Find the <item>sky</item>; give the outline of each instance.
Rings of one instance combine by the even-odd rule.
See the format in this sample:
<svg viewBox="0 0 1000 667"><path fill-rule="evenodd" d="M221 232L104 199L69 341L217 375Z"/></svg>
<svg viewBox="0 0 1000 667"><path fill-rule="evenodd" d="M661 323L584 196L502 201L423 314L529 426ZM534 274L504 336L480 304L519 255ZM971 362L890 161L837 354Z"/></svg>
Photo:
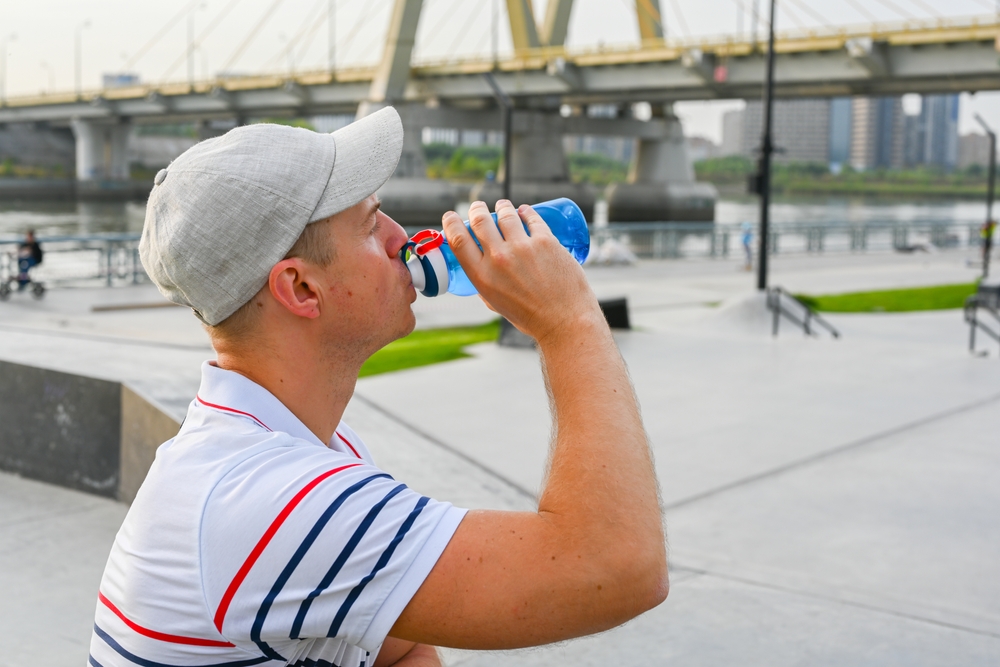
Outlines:
<svg viewBox="0 0 1000 667"><path fill-rule="evenodd" d="M188 33L192 27L195 46L190 64L196 79L210 78L220 71L247 73L301 71L325 68L331 60L328 13L332 4L336 40L332 60L341 67L371 64L379 60L393 0L182 0L170 3L148 0L0 0L0 47L7 51L6 88L9 96L75 88L75 44L79 35L82 88L99 88L102 73L127 71L137 73L144 82L183 81L188 77ZM504 0L424 0L414 56L417 63L492 54L495 34L499 54L511 52ZM779 0L778 30L851 25L914 18L984 16L997 11L998 0ZM749 34L754 3L765 6L766 0L661 0L668 38ZM576 49L633 44L638 38L633 0L575 0L567 44ZM683 103L676 106L688 133L720 141L722 112L742 106L740 100ZM1000 129L1000 92L962 96L960 132L978 131L971 115L976 111ZM543 17L547 0L534 0L536 16Z"/></svg>

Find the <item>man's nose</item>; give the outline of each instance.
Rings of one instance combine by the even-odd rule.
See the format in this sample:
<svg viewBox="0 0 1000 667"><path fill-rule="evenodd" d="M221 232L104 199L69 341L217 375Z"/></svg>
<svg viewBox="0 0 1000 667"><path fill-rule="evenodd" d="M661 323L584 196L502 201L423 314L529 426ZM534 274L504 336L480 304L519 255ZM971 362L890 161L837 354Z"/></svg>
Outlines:
<svg viewBox="0 0 1000 667"><path fill-rule="evenodd" d="M387 239L386 247L388 255L398 255L400 251L409 239L405 229L386 214L386 221L390 226L390 232Z"/></svg>

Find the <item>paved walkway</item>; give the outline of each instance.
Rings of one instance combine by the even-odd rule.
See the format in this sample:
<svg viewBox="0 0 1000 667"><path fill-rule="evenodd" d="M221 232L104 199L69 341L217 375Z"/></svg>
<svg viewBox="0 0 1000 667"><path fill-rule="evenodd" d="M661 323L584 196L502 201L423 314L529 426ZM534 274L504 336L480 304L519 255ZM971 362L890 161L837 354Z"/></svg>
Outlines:
<svg viewBox="0 0 1000 667"><path fill-rule="evenodd" d="M995 564L1000 548L1000 452L994 435L1000 424L1000 369L995 352L988 358L969 357L960 312L830 317L844 332L843 341L809 340L788 331L776 340L733 317L729 303L745 296L750 278L731 263L691 261L589 269L596 290L603 296L628 295L639 330L617 335L639 393L663 491L671 550L672 590L667 603L622 628L591 638L540 649L499 653L445 652L452 666L632 663L638 665L992 665L1000 654L1000 583ZM482 345L471 359L362 380L346 417L386 469L418 490L467 507L529 508L541 479L550 427L536 353ZM0 640L8 649L0 665L83 665L100 569L125 510L121 504L0 474L0 589L10 593L0 608ZM203 332L182 309L91 312L88 300L115 298L129 304L158 298L141 290L53 292L45 302L0 303L0 358L138 382L142 389L178 413L194 393L198 361L210 355ZM824 292L969 281L975 276L958 253L923 257L777 258L774 281L796 291ZM478 321L491 316L476 300L418 300L418 320L423 326Z"/></svg>

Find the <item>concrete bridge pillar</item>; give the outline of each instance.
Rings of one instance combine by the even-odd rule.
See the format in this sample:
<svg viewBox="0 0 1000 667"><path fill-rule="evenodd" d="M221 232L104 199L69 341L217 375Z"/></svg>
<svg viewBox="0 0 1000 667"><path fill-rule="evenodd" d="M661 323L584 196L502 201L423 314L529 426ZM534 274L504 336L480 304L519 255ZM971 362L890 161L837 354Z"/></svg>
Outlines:
<svg viewBox="0 0 1000 667"><path fill-rule="evenodd" d="M129 179L128 147L132 131L132 124L126 121L110 124L78 119L73 119L72 127L76 142L76 176L78 181L125 181Z"/></svg>
<svg viewBox="0 0 1000 667"><path fill-rule="evenodd" d="M512 123L511 160L512 181L510 191L514 206L524 203L532 204L560 197L568 197L577 203L588 220L592 219L595 200L595 192L591 185L572 183L568 162L563 145L563 119L558 113L538 111L516 111ZM482 183L476 186L471 193L472 200L480 199L492 206L502 195L502 179L504 171L502 164L498 172L500 180Z"/></svg>
<svg viewBox="0 0 1000 667"><path fill-rule="evenodd" d="M713 221L715 203L719 195L713 184L696 182L681 123L669 106L654 108L654 116L666 124L666 131L662 137L641 139L626 183L611 184L605 191L609 222L680 221Z"/></svg>
<svg viewBox="0 0 1000 667"><path fill-rule="evenodd" d="M444 212L456 209L459 203L467 199L469 189L467 185L428 179L426 173L426 162L423 151L422 132L425 125L426 110L419 105L400 104L395 107L400 116L404 130L404 142L399 162L393 175L378 192L384 210L400 224L406 226L440 226ZM359 111L359 117L374 110L375 105L366 104Z"/></svg>

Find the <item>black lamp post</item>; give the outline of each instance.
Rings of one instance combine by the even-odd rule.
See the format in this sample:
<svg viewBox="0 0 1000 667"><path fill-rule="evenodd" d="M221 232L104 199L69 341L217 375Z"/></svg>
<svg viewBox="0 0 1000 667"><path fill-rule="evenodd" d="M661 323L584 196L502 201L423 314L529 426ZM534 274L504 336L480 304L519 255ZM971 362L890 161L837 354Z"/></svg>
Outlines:
<svg viewBox="0 0 1000 667"><path fill-rule="evenodd" d="M492 72L485 72L484 77L494 94L501 107L504 136L503 156L504 176L502 187L504 199L510 200L512 181L511 163L512 141L512 122L514 105L512 100L502 88Z"/></svg>
<svg viewBox="0 0 1000 667"><path fill-rule="evenodd" d="M770 184L771 178L771 158L774 151L772 135L772 120L774 65L774 45L775 37L774 33L776 0L770 0L768 51L766 76L763 105L764 119L763 136L756 180L757 191L760 195L759 255L757 288L762 291L767 289L768 277Z"/></svg>

